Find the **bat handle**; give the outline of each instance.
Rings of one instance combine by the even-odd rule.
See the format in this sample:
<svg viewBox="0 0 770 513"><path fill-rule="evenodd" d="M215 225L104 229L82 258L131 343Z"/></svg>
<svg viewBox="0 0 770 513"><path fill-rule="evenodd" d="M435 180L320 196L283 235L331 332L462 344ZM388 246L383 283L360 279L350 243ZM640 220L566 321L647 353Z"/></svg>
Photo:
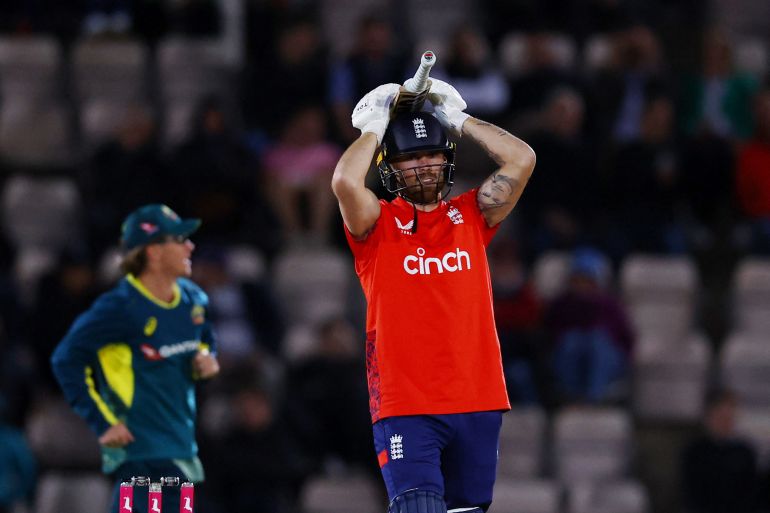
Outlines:
<svg viewBox="0 0 770 513"><path fill-rule="evenodd" d="M406 90L413 93L419 93L428 88L428 77L431 69L436 61L435 53L429 50L429 51L424 52L421 58L421 62L412 80L407 82L405 85Z"/></svg>
<svg viewBox="0 0 770 513"><path fill-rule="evenodd" d="M405 82L401 89L398 99L392 108L392 116L402 112L409 112L418 111L422 108L429 91L430 82L428 78L430 70L436 62L435 52L427 51L422 56L420 65L414 76Z"/></svg>

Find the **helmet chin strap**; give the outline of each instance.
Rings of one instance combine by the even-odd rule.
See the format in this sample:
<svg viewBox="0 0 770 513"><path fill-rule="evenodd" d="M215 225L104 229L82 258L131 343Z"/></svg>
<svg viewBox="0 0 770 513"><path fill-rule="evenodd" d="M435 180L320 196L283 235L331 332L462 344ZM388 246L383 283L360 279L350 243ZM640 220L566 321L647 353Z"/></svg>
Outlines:
<svg viewBox="0 0 770 513"><path fill-rule="evenodd" d="M413 222L412 226L411 233L415 234L417 230L418 220L418 210L416 207L417 202L404 198L408 200L407 201L411 203L413 207ZM437 194L436 203L440 202L442 198L442 192L438 190Z"/></svg>

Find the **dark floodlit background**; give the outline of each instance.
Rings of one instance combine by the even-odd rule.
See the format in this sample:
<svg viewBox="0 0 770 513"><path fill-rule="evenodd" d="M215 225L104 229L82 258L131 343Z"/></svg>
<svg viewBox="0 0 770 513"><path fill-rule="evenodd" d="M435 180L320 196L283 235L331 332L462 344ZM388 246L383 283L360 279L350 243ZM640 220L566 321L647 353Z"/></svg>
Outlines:
<svg viewBox="0 0 770 513"><path fill-rule="evenodd" d="M66 406L49 370L48 356L74 318L115 281L120 221L137 205L162 201L184 216L204 219L195 238L194 277L209 293L224 374L200 389L199 443L208 478L195 497L202 513L383 512L386 507L370 436L363 349L365 308L329 185L336 160L356 136L348 114L361 96L383 82L402 82L412 75L424 49L437 51L438 63L432 75L452 82L467 100L469 113L507 129L533 146L539 163L520 203L500 230L490 251L497 321L513 411L504 418L494 513L767 512L770 501L770 174L770 3L765 0L484 0L2 0L0 15L0 512L105 512L111 483L100 475L96 438ZM460 140L456 193L476 187L495 167L470 141ZM403 323L416 323L431 312L403 311ZM373 172L370 186L385 197Z"/></svg>

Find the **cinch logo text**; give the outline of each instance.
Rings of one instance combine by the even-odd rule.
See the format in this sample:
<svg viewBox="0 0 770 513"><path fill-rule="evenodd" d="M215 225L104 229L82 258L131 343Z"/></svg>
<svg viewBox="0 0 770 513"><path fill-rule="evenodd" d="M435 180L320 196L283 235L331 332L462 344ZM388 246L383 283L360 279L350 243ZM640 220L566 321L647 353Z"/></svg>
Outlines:
<svg viewBox="0 0 770 513"><path fill-rule="evenodd" d="M418 274L423 275L429 275L435 273L454 272L472 269L469 253L458 248L453 252L448 252L441 257L425 257L425 252L424 248L417 248L417 255L409 255L404 258L403 267L407 274L414 275Z"/></svg>

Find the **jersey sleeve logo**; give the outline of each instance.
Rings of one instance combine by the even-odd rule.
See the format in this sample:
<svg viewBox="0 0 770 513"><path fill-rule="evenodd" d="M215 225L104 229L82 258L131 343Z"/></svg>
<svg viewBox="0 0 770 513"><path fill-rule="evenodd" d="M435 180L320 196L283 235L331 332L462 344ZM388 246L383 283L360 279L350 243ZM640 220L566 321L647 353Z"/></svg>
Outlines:
<svg viewBox="0 0 770 513"><path fill-rule="evenodd" d="M205 310L203 306L199 305L194 305L191 310L191 318L194 325L199 325L204 323L205 319Z"/></svg>

